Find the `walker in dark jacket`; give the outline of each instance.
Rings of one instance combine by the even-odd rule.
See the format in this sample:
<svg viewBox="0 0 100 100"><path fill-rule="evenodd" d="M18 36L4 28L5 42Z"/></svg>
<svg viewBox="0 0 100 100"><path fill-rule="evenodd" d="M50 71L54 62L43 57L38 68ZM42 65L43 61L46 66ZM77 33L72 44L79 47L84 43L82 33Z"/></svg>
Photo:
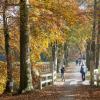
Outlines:
<svg viewBox="0 0 100 100"><path fill-rule="evenodd" d="M85 65L81 65L81 67L80 72L82 77L82 81L85 81L85 74L84 67L83 66Z"/></svg>
<svg viewBox="0 0 100 100"><path fill-rule="evenodd" d="M64 72L65 72L65 68L63 66L61 69L61 75L62 81L65 81Z"/></svg>

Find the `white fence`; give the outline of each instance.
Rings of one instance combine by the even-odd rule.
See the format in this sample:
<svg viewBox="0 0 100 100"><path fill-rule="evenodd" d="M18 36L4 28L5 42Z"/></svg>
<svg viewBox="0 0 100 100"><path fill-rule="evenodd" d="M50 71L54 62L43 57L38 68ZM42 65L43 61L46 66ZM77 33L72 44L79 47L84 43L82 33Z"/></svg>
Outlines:
<svg viewBox="0 0 100 100"><path fill-rule="evenodd" d="M55 71L52 73L43 74L41 75L40 84L40 89L41 89L46 86L54 84L53 83L53 82L56 78L56 71Z"/></svg>
<svg viewBox="0 0 100 100"><path fill-rule="evenodd" d="M38 61L37 65L36 65L38 70L40 74L40 88L41 90L44 86L45 87L49 85L52 85L56 78L57 74L55 70L53 70L52 65L51 66L50 62L45 62L39 63Z"/></svg>
<svg viewBox="0 0 100 100"><path fill-rule="evenodd" d="M100 86L100 74L98 75L94 75L94 85L99 86Z"/></svg>

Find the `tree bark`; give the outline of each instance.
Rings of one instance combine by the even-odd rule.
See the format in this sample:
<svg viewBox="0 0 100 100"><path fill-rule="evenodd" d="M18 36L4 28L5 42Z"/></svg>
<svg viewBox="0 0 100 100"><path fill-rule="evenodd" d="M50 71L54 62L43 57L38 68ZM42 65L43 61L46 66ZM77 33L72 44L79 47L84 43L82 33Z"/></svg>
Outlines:
<svg viewBox="0 0 100 100"><path fill-rule="evenodd" d="M57 66L58 68L57 63L57 57L58 51L57 42L56 42L50 46L52 46L52 64L51 62L52 66L51 64L52 68L52 77L53 75L52 80L52 84L54 84L54 74L53 74L55 70L57 74Z"/></svg>
<svg viewBox="0 0 100 100"><path fill-rule="evenodd" d="M99 66L100 54L100 1L98 0L97 7L97 14L98 26L97 36L96 47L96 68L100 67Z"/></svg>
<svg viewBox="0 0 100 100"><path fill-rule="evenodd" d="M57 71L57 55L58 57L57 53L58 55L58 50L57 43L55 42L52 47L52 57L54 69L55 70Z"/></svg>
<svg viewBox="0 0 100 100"><path fill-rule="evenodd" d="M64 63L67 68L68 65L68 47L67 43L64 43Z"/></svg>
<svg viewBox="0 0 100 100"><path fill-rule="evenodd" d="M97 41L98 47L98 54L99 52L98 57L98 61L99 59L98 65L100 65L100 13L99 11L98 18L98 35L97 39L98 43ZM99 2L99 10L100 8L100 0Z"/></svg>
<svg viewBox="0 0 100 100"><path fill-rule="evenodd" d="M92 85L93 87L94 83L94 75L95 61L95 47L96 33L96 3L97 5L96 0L94 0L94 11L93 20L94 18L93 25L93 30L92 35L91 48L91 55L90 68L90 85Z"/></svg>
<svg viewBox="0 0 100 100"><path fill-rule="evenodd" d="M97 38L96 49L96 59L95 64L96 62L96 68L100 67L99 66L99 60L100 52L99 41L100 37L98 32Z"/></svg>
<svg viewBox="0 0 100 100"><path fill-rule="evenodd" d="M7 21L6 14L5 16L6 8L6 2L5 2L3 14L3 20L4 30L5 44L6 60L7 62L7 77L6 88L4 92L12 92L13 90L12 86L11 85L12 81L13 82L12 72L12 68L11 55L10 45L9 41L10 43L10 38L8 30Z"/></svg>
<svg viewBox="0 0 100 100"><path fill-rule="evenodd" d="M89 71L90 69L90 41L87 41L87 45L86 52L86 65Z"/></svg>
<svg viewBox="0 0 100 100"><path fill-rule="evenodd" d="M21 93L31 91L33 90L32 79L31 69L30 56L29 42L29 38L28 25L28 8L26 2L26 0L20 0L20 92L23 92Z"/></svg>

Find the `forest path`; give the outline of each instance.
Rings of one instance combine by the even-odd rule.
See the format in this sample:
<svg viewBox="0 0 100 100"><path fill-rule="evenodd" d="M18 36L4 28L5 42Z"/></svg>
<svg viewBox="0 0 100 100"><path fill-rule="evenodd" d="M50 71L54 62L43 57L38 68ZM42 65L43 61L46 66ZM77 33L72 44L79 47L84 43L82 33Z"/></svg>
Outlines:
<svg viewBox="0 0 100 100"><path fill-rule="evenodd" d="M65 82L61 80L60 75L59 73L58 77L59 77L54 84L57 85L89 85L89 80L86 79L85 81L82 81L80 71L80 66L75 64L75 62L71 62L73 63L70 63L68 67L66 67L65 71L66 69L65 74Z"/></svg>
<svg viewBox="0 0 100 100"><path fill-rule="evenodd" d="M12 96L4 96L0 97L0 100L100 100L100 88L98 87L91 87L89 84L89 80L81 81L81 76L79 71L80 67L75 65L75 63L71 63L66 69L65 76L65 82L62 81L60 77L58 78L57 79L54 85L55 86L50 86L45 88L41 90L37 90L33 92L31 92L24 94Z"/></svg>

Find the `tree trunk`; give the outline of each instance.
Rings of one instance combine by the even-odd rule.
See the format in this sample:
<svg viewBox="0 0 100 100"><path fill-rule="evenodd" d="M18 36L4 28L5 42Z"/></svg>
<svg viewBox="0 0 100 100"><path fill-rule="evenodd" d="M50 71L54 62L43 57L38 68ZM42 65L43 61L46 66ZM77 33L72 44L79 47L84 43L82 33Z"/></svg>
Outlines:
<svg viewBox="0 0 100 100"><path fill-rule="evenodd" d="M95 61L95 46L96 32L96 0L94 0L94 13L93 20L94 18L93 25L93 30L92 35L91 48L91 55L90 68L90 83L93 87L94 83L94 75Z"/></svg>
<svg viewBox="0 0 100 100"><path fill-rule="evenodd" d="M30 56L29 42L29 38L28 25L28 10L26 2L26 0L20 0L20 92L23 92L21 93L31 91L33 90L32 79L31 69Z"/></svg>
<svg viewBox="0 0 100 100"><path fill-rule="evenodd" d="M52 56L54 69L55 70L57 71L57 58L58 54L57 56L58 52L58 49L56 41L52 47Z"/></svg>
<svg viewBox="0 0 100 100"><path fill-rule="evenodd" d="M57 60L58 48L57 50L58 46L57 48L57 43L56 41L53 45L52 43L52 64L51 62L52 66L51 64L52 68L52 77L53 75L52 80L52 84L54 84L54 74L53 74L55 70L57 73L57 66L58 68L57 64Z"/></svg>
<svg viewBox="0 0 100 100"><path fill-rule="evenodd" d="M90 56L91 54L90 61L90 85L92 85L93 87L94 83L94 74L95 62L95 55L94 57L95 49L95 42L92 41L91 45L91 49Z"/></svg>
<svg viewBox="0 0 100 100"><path fill-rule="evenodd" d="M99 11L98 20L98 38L97 36L98 43L97 41L98 47L98 54L99 52L98 57L99 62L98 65L100 65L100 13ZM99 2L99 10L100 8L100 0Z"/></svg>
<svg viewBox="0 0 100 100"><path fill-rule="evenodd" d="M98 23L98 27L97 38L96 51L96 68L100 67L99 66L100 54L100 1L98 1L97 6L97 15Z"/></svg>
<svg viewBox="0 0 100 100"><path fill-rule="evenodd" d="M64 43L64 63L67 68L68 65L68 47L67 43Z"/></svg>
<svg viewBox="0 0 100 100"><path fill-rule="evenodd" d="M90 41L87 41L87 45L86 52L86 65L89 71L90 69Z"/></svg>
<svg viewBox="0 0 100 100"><path fill-rule="evenodd" d="M12 69L11 56L10 44L9 41L10 43L10 38L8 30L7 21L5 13L6 9L6 5L5 4L3 15L3 20L4 30L5 44L6 60L7 62L7 79L5 92L12 92L13 90L12 86L13 88L13 86L10 85L14 85L12 84L13 80L12 73Z"/></svg>
<svg viewBox="0 0 100 100"><path fill-rule="evenodd" d="M100 37L98 32L97 38L96 49L96 63L95 61L96 65L96 68L100 67L99 66L99 60L100 52L99 41Z"/></svg>
<svg viewBox="0 0 100 100"><path fill-rule="evenodd" d="M60 59L58 57L57 62L57 73L59 73L60 65Z"/></svg>

